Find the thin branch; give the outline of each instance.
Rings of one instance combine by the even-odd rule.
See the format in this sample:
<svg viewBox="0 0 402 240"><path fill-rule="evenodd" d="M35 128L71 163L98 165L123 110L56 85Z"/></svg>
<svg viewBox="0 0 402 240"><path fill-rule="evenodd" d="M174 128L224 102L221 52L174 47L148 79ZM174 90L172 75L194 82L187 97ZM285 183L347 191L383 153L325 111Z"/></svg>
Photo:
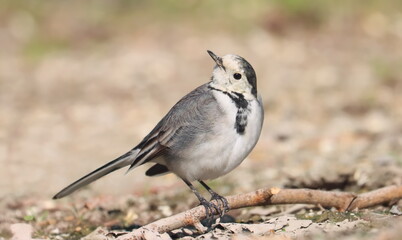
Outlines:
<svg viewBox="0 0 402 240"><path fill-rule="evenodd" d="M248 207L281 204L318 204L325 207L334 207L341 211L347 211L369 207L388 202L393 200L402 198L402 185L398 186L392 186L386 187L370 192L359 195L347 192L335 192L306 189L291 189L269 188L260 189L253 192L226 197L229 203L230 209L235 209ZM128 240L141 239L144 233L149 230L155 232L164 233L184 226L193 225L202 231L200 221L206 217L205 209L202 205L189 210L169 217L158 220L133 231L118 238L120 240Z"/></svg>
<svg viewBox="0 0 402 240"><path fill-rule="evenodd" d="M347 210L352 210L366 208L393 201L393 200L397 200L402 198L402 186L398 185L393 185L395 186L390 186L381 188L373 191L361 194L353 201L351 203Z"/></svg>

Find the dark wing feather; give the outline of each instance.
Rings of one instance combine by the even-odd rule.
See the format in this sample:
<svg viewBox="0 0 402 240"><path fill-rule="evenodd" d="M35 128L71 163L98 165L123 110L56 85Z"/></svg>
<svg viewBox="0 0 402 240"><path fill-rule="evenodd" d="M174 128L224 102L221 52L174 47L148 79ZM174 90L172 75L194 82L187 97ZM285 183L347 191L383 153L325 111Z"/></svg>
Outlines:
<svg viewBox="0 0 402 240"><path fill-rule="evenodd" d="M198 141L204 141L199 135L211 128L211 116L219 117L219 112L213 111L218 109L216 104L211 104L215 102L212 94L208 89L206 83L191 92L180 100L156 126L137 146L127 153L97 169L73 183L54 196L54 198L61 198L86 185L116 170L124 167L130 165L130 169L143 164L162 155L166 155L174 158L191 142L197 137ZM149 173L162 173L164 169L156 165Z"/></svg>
<svg viewBox="0 0 402 240"><path fill-rule="evenodd" d="M134 148L140 150L129 168L131 169L150 161L162 155L168 155L172 152L177 152L191 142L201 133L209 131L214 120L211 121L211 118L219 118L221 112L212 93L208 90L207 83L194 90L184 97L177 103L173 107L148 135L144 138L140 144Z"/></svg>
<svg viewBox="0 0 402 240"><path fill-rule="evenodd" d="M154 176L163 175L169 173L169 170L165 165L159 164L158 163L154 165L146 171L146 176Z"/></svg>

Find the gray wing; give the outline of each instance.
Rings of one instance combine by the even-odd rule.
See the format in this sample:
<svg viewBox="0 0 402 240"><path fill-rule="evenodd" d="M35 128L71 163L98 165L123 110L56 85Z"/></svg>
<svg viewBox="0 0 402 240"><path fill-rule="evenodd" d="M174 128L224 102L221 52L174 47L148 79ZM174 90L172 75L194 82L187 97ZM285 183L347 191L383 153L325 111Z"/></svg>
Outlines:
<svg viewBox="0 0 402 240"><path fill-rule="evenodd" d="M171 154L195 139L196 133L200 131L207 131L210 126L210 117L212 112L217 116L218 107L212 94L208 90L206 83L191 92L180 100L156 126L137 146L130 151L114 160L104 165L74 182L62 190L53 197L55 199L61 198L90 183L116 170L130 165L129 170L150 161L155 158L165 154ZM147 175L154 175L166 172L163 165L156 165L149 170Z"/></svg>
<svg viewBox="0 0 402 240"><path fill-rule="evenodd" d="M208 88L208 84L204 84L194 90L184 97L177 103L173 107L157 125L143 140L135 149L139 149L140 150L129 169L134 168L162 155L172 155L172 153L179 151L195 140L200 133L204 133L210 131L214 122L222 113L222 112L218 105L214 96Z"/></svg>

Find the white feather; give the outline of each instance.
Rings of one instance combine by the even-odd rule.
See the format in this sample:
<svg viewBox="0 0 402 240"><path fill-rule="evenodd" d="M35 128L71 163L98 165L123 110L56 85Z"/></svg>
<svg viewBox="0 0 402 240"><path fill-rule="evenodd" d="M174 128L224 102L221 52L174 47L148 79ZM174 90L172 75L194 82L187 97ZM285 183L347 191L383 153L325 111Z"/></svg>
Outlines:
<svg viewBox="0 0 402 240"><path fill-rule="evenodd" d="M263 110L262 106L256 99L249 102L250 106L248 120L244 135L238 134L234 128L236 118L237 108L232 100L228 95L218 91L214 91L214 95L218 103L225 113L221 120L212 131L214 132L213 136L210 140L191 149L188 156L185 160L178 160L167 163L170 170L179 176L189 181L198 180L204 180L217 178L228 173L238 166L247 156L256 144L259 138L262 126L263 118Z"/></svg>

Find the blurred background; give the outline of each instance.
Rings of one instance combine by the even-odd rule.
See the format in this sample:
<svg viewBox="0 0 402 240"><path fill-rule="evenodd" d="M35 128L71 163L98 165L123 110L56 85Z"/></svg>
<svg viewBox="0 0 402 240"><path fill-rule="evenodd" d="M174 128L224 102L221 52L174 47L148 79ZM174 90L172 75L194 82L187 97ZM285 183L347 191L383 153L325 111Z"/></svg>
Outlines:
<svg viewBox="0 0 402 240"><path fill-rule="evenodd" d="M232 173L211 183L224 195L249 191L266 186L290 186L299 179L306 184L324 179L328 182L353 181L363 186L369 184L386 185L399 180L395 178L379 180L390 176L398 176L395 169L400 169L402 162L402 2L397 0L381 1L368 0L364 1L296 0L208 1L110 1L104 0L66 1L0 0L0 196L34 194L47 199L71 182L134 147L181 97L196 87L208 81L214 64L206 52L207 48L219 55L231 53L243 56L255 67L258 79L258 89L264 100L265 112L265 123L259 143L246 161ZM167 192L177 189L191 193L173 174L158 178L145 178L144 168L135 170L125 175L123 170L101 179L76 195L145 194L163 189ZM388 166L384 173L378 170Z"/></svg>

